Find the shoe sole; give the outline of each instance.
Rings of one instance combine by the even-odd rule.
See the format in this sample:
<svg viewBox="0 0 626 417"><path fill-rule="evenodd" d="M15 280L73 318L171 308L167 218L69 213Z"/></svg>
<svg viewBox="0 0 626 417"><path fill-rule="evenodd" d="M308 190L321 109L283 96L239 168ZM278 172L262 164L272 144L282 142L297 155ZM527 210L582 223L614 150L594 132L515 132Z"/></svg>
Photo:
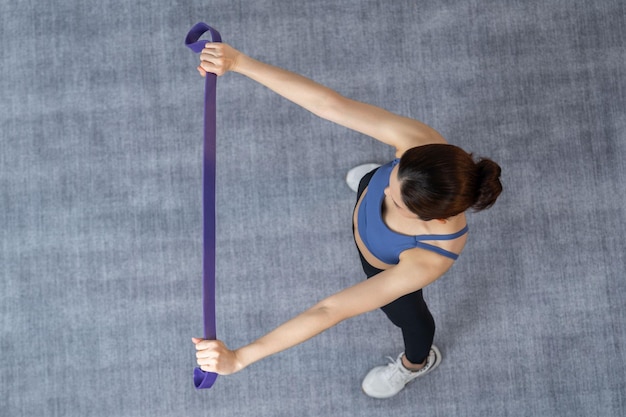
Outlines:
<svg viewBox="0 0 626 417"><path fill-rule="evenodd" d="M434 345L432 345L431 348L435 353L436 359L435 358L435 362L427 371L426 370L422 376L426 375L431 372L438 367L442 360L442 356L440 350ZM417 378L416 378L414 379L419 379Z"/></svg>

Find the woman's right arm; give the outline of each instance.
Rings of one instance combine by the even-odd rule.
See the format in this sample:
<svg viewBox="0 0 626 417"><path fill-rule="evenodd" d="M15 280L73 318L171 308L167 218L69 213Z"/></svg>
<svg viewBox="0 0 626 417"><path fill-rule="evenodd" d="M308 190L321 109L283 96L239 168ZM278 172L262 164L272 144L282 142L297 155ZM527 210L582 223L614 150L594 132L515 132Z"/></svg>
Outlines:
<svg viewBox="0 0 626 417"><path fill-rule="evenodd" d="M197 352L197 362L202 370L222 374L232 374L264 358L292 347L305 341L344 320L384 306L404 295L418 290L428 285L440 277L452 265L452 261L446 258L424 254L423 249L414 249L412 253L403 253L399 264L378 274L374 277L360 282L324 299L314 306L283 324L250 344L235 350L228 349L221 340L213 340L193 339Z"/></svg>
<svg viewBox="0 0 626 417"><path fill-rule="evenodd" d="M256 60L223 43L208 43L200 55L201 63L197 70L203 75L209 72L222 75L229 71L240 73L265 86L278 94L308 110L320 117L372 137L395 148L399 155L409 148L429 143L445 143L445 139L433 129L419 121L397 115L381 108L344 97L335 91L300 75Z"/></svg>

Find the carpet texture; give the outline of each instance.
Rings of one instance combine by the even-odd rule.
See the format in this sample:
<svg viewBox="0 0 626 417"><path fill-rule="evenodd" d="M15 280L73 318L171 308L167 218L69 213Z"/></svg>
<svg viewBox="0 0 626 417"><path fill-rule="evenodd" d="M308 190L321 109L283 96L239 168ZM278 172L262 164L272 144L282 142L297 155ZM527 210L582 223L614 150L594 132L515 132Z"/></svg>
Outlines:
<svg viewBox="0 0 626 417"><path fill-rule="evenodd" d="M124 1L33 0L0 3L1 78L0 123L0 415L5 416L398 416L623 416L626 412L625 208L626 109L626 7L621 0L376 1L372 0L313 1ZM378 311L346 321L304 344L257 363L235 375L219 378L213 390L196 392L191 378L196 356L190 337L201 335L201 219L202 79L196 73L197 57L182 45L186 32L199 20L218 28L226 42L259 59L304 74L344 94L426 122L440 131L452 143L501 163L505 191L491 211L470 215L471 239L453 269L424 292L437 323L436 341L445 359L437 371L415 382L391 401L372 400L359 390L366 371L402 350L401 333ZM248 343L317 301L364 278L352 240L350 218L355 196L343 182L346 171L359 163L389 161L393 151L369 138L323 121L238 74L218 79L218 334L232 348Z"/></svg>

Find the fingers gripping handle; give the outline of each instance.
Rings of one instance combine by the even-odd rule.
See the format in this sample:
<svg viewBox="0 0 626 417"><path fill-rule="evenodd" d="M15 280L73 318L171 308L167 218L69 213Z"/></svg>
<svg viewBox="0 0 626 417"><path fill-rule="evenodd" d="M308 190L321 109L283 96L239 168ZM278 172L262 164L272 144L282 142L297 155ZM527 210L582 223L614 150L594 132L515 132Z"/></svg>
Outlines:
<svg viewBox="0 0 626 417"><path fill-rule="evenodd" d="M203 306L205 339L216 339L215 308L215 211L216 145L216 74L206 73L204 116L204 149L203 172L203 215L204 219L203 234L204 243L203 262ZM200 22L189 31L184 44L196 53L200 53L208 41L199 39L205 32L210 32L212 42L222 42L219 32L204 23ZM197 389L204 389L211 388L217 379L218 374L203 371L199 368L194 368L194 384Z"/></svg>

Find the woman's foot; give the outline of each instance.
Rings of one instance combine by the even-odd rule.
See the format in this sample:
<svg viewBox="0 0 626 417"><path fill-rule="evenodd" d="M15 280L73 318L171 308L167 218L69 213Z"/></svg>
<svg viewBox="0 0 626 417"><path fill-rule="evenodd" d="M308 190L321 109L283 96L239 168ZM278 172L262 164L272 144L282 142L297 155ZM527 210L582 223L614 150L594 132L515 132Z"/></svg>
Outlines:
<svg viewBox="0 0 626 417"><path fill-rule="evenodd" d="M364 176L376 168L380 167L381 164L369 163L357 166L349 170L346 176L346 181L348 185L354 192L358 192L358 187L361 180Z"/></svg>
<svg viewBox="0 0 626 417"><path fill-rule="evenodd" d="M367 375L363 381L362 386L363 391L370 397L382 399L392 397L401 391L408 383L417 378L426 375L437 367L440 363L442 359L441 353L437 347L433 345L431 349L424 365L413 365L421 369L414 371L409 370L403 365L404 353L401 353L395 361L391 358L391 363L385 366L374 367Z"/></svg>

